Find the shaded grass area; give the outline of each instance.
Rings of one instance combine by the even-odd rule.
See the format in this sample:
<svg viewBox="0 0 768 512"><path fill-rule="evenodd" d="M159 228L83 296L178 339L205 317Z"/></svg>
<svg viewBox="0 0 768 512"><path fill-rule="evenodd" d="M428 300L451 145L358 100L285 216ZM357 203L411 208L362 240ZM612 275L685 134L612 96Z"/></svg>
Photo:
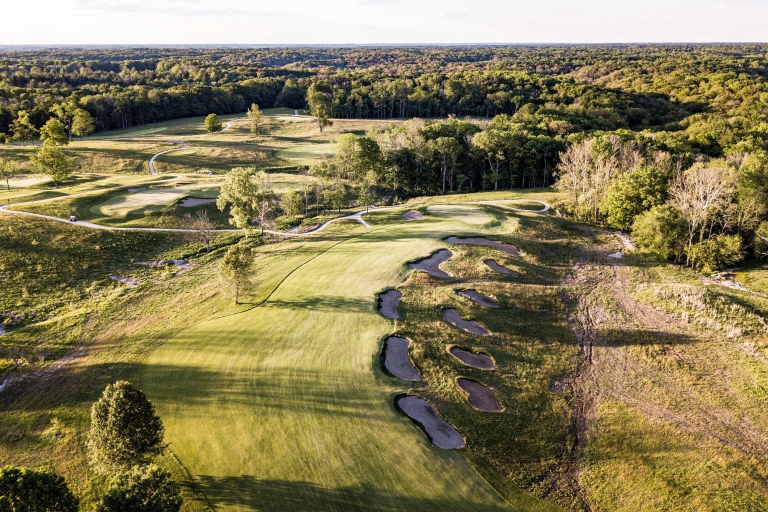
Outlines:
<svg viewBox="0 0 768 512"><path fill-rule="evenodd" d="M199 249L162 234L126 233L116 237L109 232L84 230L35 219L14 222L15 227L34 241L37 233L53 233L52 241L41 241L36 245L19 240L9 247L3 243L10 238L0 237L0 264L14 263L2 268L3 276L15 275L6 300L15 298L17 291L29 291L22 304L2 302L1 312L10 306L25 314L24 320L0 338L4 352L20 353L11 380L0 397L0 455L4 463L55 468L82 500L83 510L92 510L106 487L106 481L89 470L86 460L85 435L89 422L90 406L108 383L126 378L143 387L144 362L150 353L174 333L201 320L225 316L246 310L266 298L286 276L329 244L336 243L345 231L343 225L330 230L326 239L311 241L289 241L257 247L257 269L261 277L245 297L249 304L234 306L233 291L219 280L217 267L221 244L236 242L237 236L215 242L212 253L192 260L195 265L190 272L175 277L167 269L130 266L130 260L189 257ZM185 512L209 510L207 501L200 494L179 462L169 454L159 460L184 485ZM109 271L138 278L142 284L136 288L126 288L106 278ZM107 245L124 238L120 245Z"/></svg>

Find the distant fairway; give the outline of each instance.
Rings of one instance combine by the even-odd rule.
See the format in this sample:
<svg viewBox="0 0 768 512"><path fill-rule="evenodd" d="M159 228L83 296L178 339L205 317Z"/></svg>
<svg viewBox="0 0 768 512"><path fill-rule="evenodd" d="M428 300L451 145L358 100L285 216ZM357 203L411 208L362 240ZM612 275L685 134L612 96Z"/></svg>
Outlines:
<svg viewBox="0 0 768 512"><path fill-rule="evenodd" d="M308 511L312 510L411 511L497 511L510 509L495 492L457 453L434 449L420 430L393 409L393 397L409 388L406 383L384 375L379 366L380 340L392 331L392 324L374 311L375 293L402 281L408 273L403 263L445 246L439 239L467 228L457 220L434 217L419 223L391 225L336 242L316 238L302 249L303 257L293 256L295 268L263 305L243 313L200 324L167 341L150 359L144 385L163 419L171 448L196 479L200 489L217 510Z"/></svg>
<svg viewBox="0 0 768 512"><path fill-rule="evenodd" d="M295 144L286 149L280 150L275 154L278 158L299 163L310 163L315 162L325 156L329 157L333 155L335 150L335 144L328 142L323 142L319 143L305 143Z"/></svg>

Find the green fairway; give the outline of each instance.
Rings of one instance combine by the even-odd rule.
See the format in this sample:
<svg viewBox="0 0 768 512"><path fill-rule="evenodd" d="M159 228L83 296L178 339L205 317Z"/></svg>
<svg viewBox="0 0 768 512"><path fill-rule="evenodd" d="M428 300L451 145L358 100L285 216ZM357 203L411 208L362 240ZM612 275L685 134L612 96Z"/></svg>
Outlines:
<svg viewBox="0 0 768 512"><path fill-rule="evenodd" d="M275 290L266 302L244 313L199 324L168 341L149 359L144 386L162 416L171 448L191 473L216 510L356 510L465 511L510 509L495 491L456 453L434 448L415 425L394 410L393 396L408 389L408 384L384 375L379 366L381 339L393 330L393 325L374 310L376 292L401 282L408 273L404 263L445 246L439 239L465 230L467 225L454 219L436 217L419 223L386 225L336 243L319 239L302 249L309 256Z"/></svg>

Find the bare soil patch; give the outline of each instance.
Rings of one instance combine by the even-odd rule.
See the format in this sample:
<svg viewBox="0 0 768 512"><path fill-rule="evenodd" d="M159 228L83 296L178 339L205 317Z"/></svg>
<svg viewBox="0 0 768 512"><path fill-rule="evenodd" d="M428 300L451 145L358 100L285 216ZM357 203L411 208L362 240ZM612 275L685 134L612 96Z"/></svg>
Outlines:
<svg viewBox="0 0 768 512"><path fill-rule="evenodd" d="M408 356L408 349L411 342L404 338L391 336L385 340L383 362L387 371L393 375L403 380L413 382L421 380L418 372L411 362Z"/></svg>
<svg viewBox="0 0 768 512"><path fill-rule="evenodd" d="M468 299L484 307L491 308L498 308L499 304L497 300L492 297L485 295L480 293L475 290L470 289L457 292L458 295Z"/></svg>
<svg viewBox="0 0 768 512"><path fill-rule="evenodd" d="M457 381L458 386L466 393L468 401L472 407L484 412L501 412L503 409L497 398L493 389L475 381L463 378L459 378Z"/></svg>
<svg viewBox="0 0 768 512"><path fill-rule="evenodd" d="M484 260L484 264L496 272L507 275L513 275L517 273L514 271L498 263L494 260Z"/></svg>
<svg viewBox="0 0 768 512"><path fill-rule="evenodd" d="M488 239L483 237L460 238L452 236L444 240L447 242L455 244L483 245L493 247L514 257L520 257L521 255L518 249L514 245Z"/></svg>
<svg viewBox="0 0 768 512"><path fill-rule="evenodd" d="M463 437L455 428L440 417L434 407L429 402L411 394L398 399L396 403L399 408L403 412L423 429L433 444L438 447L446 450L463 448L465 444Z"/></svg>
<svg viewBox="0 0 768 512"><path fill-rule="evenodd" d="M217 199L215 198L199 198L189 197L182 200L179 204L179 206L184 207L193 207L208 203L215 203Z"/></svg>
<svg viewBox="0 0 768 512"><path fill-rule="evenodd" d="M453 253L445 248L425 259L412 263L408 263L409 268L417 270L422 270L435 277L442 278L450 278L452 276L439 268L440 265L452 257Z"/></svg>
<svg viewBox="0 0 768 512"><path fill-rule="evenodd" d="M487 336L491 334L483 325L476 321L472 320L464 320L456 309L446 309L442 311L444 319L456 327L465 331L466 332L482 336Z"/></svg>
<svg viewBox="0 0 768 512"><path fill-rule="evenodd" d="M426 216L420 212L416 210L409 210L403 214L403 217L408 220L421 220L426 218Z"/></svg>
<svg viewBox="0 0 768 512"><path fill-rule="evenodd" d="M386 317L392 319L399 319L400 317L397 311L397 307L402 296L402 293L396 290L389 290L379 294L379 311Z"/></svg>
<svg viewBox="0 0 768 512"><path fill-rule="evenodd" d="M482 370L495 370L496 366L491 357L483 353L475 353L456 347L452 347L448 352L465 365Z"/></svg>

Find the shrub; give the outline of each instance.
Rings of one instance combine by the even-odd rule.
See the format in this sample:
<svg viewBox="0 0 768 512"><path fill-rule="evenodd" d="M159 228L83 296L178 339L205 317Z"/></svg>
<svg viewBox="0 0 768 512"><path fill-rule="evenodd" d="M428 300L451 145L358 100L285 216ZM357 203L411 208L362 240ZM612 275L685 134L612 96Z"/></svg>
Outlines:
<svg viewBox="0 0 768 512"><path fill-rule="evenodd" d="M650 252L663 259L672 259L679 260L684 251L686 236L686 229L683 219L677 211L666 205L658 205L636 217L632 227L632 235L634 240L641 248Z"/></svg>
<svg viewBox="0 0 768 512"><path fill-rule="evenodd" d="M118 475L113 481L107 493L98 507L96 512L125 512L129 511L146 512L179 512L182 502L178 485L170 480L170 474L154 465L144 468L134 467L131 472Z"/></svg>
<svg viewBox="0 0 768 512"><path fill-rule="evenodd" d="M690 258L691 266L706 273L716 272L732 265L743 259L744 253L741 237L737 234L732 235L720 234L693 245L688 250L688 255Z"/></svg>
<svg viewBox="0 0 768 512"><path fill-rule="evenodd" d="M21 468L6 466L0 472L0 511L7 512L78 512L78 500L69 489L63 478L50 470Z"/></svg>

